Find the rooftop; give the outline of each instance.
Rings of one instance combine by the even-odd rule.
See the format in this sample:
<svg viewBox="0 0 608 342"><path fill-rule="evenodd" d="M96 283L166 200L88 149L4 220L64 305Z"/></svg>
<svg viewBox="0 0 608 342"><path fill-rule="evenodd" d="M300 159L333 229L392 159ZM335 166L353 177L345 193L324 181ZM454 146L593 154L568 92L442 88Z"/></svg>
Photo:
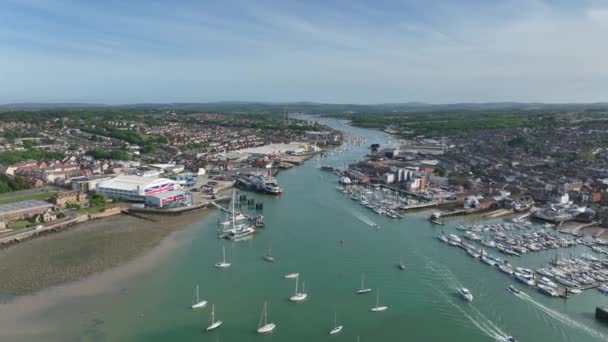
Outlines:
<svg viewBox="0 0 608 342"><path fill-rule="evenodd" d="M102 182L98 184L98 188L111 188L130 191L135 191L140 188L144 188L157 183L162 183L172 181L172 180L164 178L158 178L146 177L129 175L127 176L118 176L109 180Z"/></svg>
<svg viewBox="0 0 608 342"><path fill-rule="evenodd" d="M29 201L24 201L7 204L0 205L0 216L6 215L34 209L49 208L53 207L53 204L45 201L39 200L27 200Z"/></svg>

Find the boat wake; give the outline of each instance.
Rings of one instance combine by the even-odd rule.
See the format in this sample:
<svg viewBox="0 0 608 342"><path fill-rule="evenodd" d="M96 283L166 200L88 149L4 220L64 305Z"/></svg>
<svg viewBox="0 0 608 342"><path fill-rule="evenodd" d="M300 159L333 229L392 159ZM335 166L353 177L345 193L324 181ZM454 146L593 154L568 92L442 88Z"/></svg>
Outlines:
<svg viewBox="0 0 608 342"><path fill-rule="evenodd" d="M534 306L538 309L542 311L549 316L570 327L579 329L586 332L591 335L602 340L608 340L607 336L594 329L571 318L565 314L550 308L540 303L527 294L523 293L518 293L520 294L515 294L517 297L525 301Z"/></svg>
<svg viewBox="0 0 608 342"><path fill-rule="evenodd" d="M444 298L444 301L454 308L474 326L489 337L490 337L497 341L505 341L509 335L502 330L490 319L475 307L472 303L468 303L464 306L455 302L452 296L451 296L443 289L436 286L437 283L431 279L427 279L429 284L440 296ZM447 283L450 288L457 288L461 287L461 284L457 277L446 267L428 259L425 267L434 273Z"/></svg>
<svg viewBox="0 0 608 342"><path fill-rule="evenodd" d="M362 222L370 226L371 227L377 227L378 225L371 219L363 214L359 212L354 211L352 212L353 216L354 216Z"/></svg>

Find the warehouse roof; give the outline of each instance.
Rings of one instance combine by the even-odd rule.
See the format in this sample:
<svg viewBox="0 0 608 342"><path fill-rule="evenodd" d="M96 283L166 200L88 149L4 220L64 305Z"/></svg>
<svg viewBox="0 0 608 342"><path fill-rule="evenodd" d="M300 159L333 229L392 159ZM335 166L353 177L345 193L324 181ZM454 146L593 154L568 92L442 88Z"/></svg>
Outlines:
<svg viewBox="0 0 608 342"><path fill-rule="evenodd" d="M50 208L54 205L46 201L38 200L27 200L29 201L24 201L7 204L0 205L0 216L17 213L24 211L33 210L33 209Z"/></svg>
<svg viewBox="0 0 608 342"><path fill-rule="evenodd" d="M169 182L175 182L171 180L166 178L156 178L136 176L128 175L130 176L118 176L109 180L98 183L98 188L109 188L122 190L129 191L135 191L154 185Z"/></svg>

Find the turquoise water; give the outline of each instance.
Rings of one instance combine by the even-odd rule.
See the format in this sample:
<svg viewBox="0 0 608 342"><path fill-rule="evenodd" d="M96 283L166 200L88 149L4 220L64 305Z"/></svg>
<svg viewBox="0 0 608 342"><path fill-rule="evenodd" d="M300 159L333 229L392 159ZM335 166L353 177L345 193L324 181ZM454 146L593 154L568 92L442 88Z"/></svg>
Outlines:
<svg viewBox="0 0 608 342"><path fill-rule="evenodd" d="M277 178L286 191L279 197L248 194L264 201L267 228L248 241L228 242L216 239L217 215L177 233L187 242L157 265L153 271L137 277L108 294L74 299L64 302L41 319L54 322L55 330L48 334L49 340L122 341L214 341L218 338L223 341L355 341L358 335L362 341L494 341L498 336L513 335L520 341L606 341L608 328L593 319L594 306L608 301L593 290L567 300L553 299L518 284L529 295L515 296L505 289L516 280L471 258L461 249L449 247L437 240L436 236L443 228L428 224L425 214L410 214L400 221L378 216L335 190L336 176L318 170L314 159L304 165L281 173ZM224 321L223 326L213 333L203 333L210 320L210 307L195 311L189 308L194 299L194 287L200 283L201 297L216 305L216 318ZM305 302L296 304L288 301L294 290L294 281L283 279L284 273L299 272L309 296ZM269 320L277 324L276 332L268 335L256 335L256 330L264 301L269 304ZM328 124L365 136L372 142L385 142L384 133L353 128L334 120L326 120ZM337 166L361 158L366 150L360 147L321 162ZM538 266L547 257L545 253L510 259L515 266ZM231 268L222 270L213 268L213 264L221 259L222 246L226 246ZM467 286L475 296L473 303L466 303L455 294L459 286ZM355 295L363 271L366 275L366 286L375 289L370 295ZM381 293L380 302L390 308L385 312L373 313L368 310L374 305L378 288ZM328 336L335 311L344 332L334 336ZM261 258L270 247L277 262L270 264ZM383 227L376 231L366 224L361 214ZM408 269L402 272L396 267L401 256Z"/></svg>

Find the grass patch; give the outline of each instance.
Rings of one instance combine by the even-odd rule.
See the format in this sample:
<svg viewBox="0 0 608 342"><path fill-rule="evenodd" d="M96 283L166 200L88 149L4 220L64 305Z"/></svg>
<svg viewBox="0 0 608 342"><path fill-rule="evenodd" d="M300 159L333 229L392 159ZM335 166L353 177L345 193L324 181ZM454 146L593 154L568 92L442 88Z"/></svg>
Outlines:
<svg viewBox="0 0 608 342"><path fill-rule="evenodd" d="M53 192L52 191L48 192L43 192L35 194L21 196L17 196L8 198L0 198L0 205L3 204L7 204L12 203L29 200L47 200L55 194L57 192Z"/></svg>
<svg viewBox="0 0 608 342"><path fill-rule="evenodd" d="M21 229L35 226L39 223L34 222L31 222L27 220L16 220L18 221L13 221L8 224L8 227L11 229Z"/></svg>

